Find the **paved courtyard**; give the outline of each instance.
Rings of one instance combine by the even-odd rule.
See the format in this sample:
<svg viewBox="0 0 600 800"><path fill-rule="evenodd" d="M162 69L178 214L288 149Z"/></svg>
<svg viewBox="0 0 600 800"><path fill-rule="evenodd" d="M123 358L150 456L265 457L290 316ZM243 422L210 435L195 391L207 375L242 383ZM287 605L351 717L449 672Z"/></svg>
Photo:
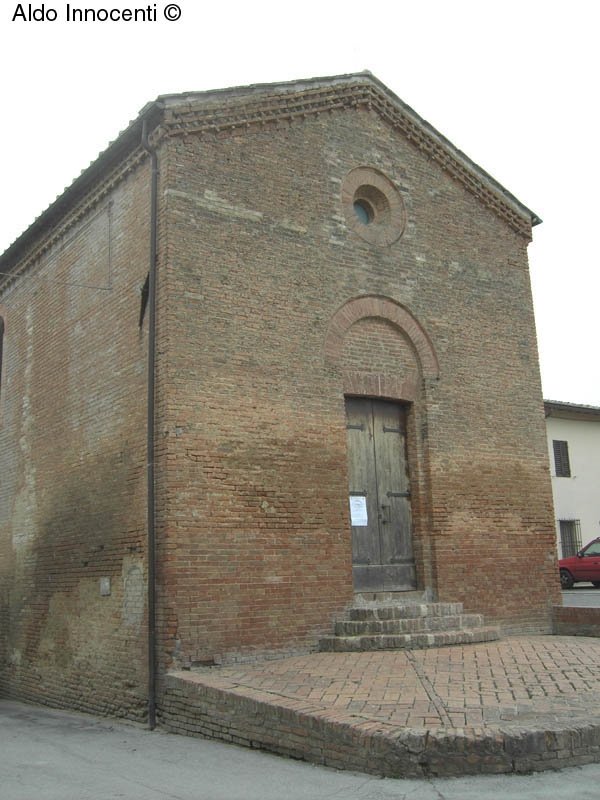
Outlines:
<svg viewBox="0 0 600 800"><path fill-rule="evenodd" d="M322 654L264 662L258 666L224 668L204 673L204 681L214 674L216 681L259 689L276 696L305 700L346 713L409 728L428 728L433 727L466 728L533 719L589 716L591 697L598 698L600 691L600 640L571 637L540 636L536 637L508 637L503 640L481 644L410 651L390 651L347 654Z"/></svg>
<svg viewBox="0 0 600 800"><path fill-rule="evenodd" d="M515 636L492 642L425 650L314 654L247 665L175 673L171 678L176 708L171 719L171 729L223 738L323 763L392 776L540 770L600 760L600 639L565 636Z"/></svg>

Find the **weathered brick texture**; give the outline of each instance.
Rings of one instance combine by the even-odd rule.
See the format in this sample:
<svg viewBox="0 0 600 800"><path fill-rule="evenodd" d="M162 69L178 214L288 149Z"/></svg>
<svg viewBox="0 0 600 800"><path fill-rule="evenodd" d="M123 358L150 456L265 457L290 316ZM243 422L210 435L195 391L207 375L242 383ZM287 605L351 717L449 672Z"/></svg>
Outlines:
<svg viewBox="0 0 600 800"><path fill-rule="evenodd" d="M600 750L600 728L588 719L561 720L562 715L529 715L529 721L514 725L504 722L479 726L453 727L431 725L424 727L398 726L383 717L362 717L334 704L272 693L209 672L175 672L167 676L162 711L162 722L168 730L184 735L218 739L248 747L258 748L338 769L349 769L395 778L417 778L493 773L520 773L578 766L597 761Z"/></svg>
<svg viewBox="0 0 600 800"><path fill-rule="evenodd" d="M140 288L147 268L147 168L141 168L106 196L95 201L81 219L65 220L65 230L42 242L45 250L33 256L20 277L6 285L1 299L6 326L3 372L0 463L0 610L1 616L0 691L36 701L130 716L145 713L145 425L144 404L146 337L139 329ZM110 582L110 594L100 595L100 581Z"/></svg>
<svg viewBox="0 0 600 800"><path fill-rule="evenodd" d="M596 608L572 607L555 606L553 609L553 633L557 635L568 636L575 636L600 637L600 609Z"/></svg>
<svg viewBox="0 0 600 800"><path fill-rule="evenodd" d="M408 404L408 459L411 474L414 549L419 586L441 600L458 601L513 630L548 630L558 593L550 487L526 250L532 219L507 194L365 75L356 79L166 99L154 110L161 122L152 135L159 161L156 435L159 665L221 662L312 648L353 596L344 395L364 395ZM144 690L145 496L145 400L147 323L139 330L140 287L148 270L150 164L139 151L117 144L124 172L109 188L98 166L86 197L71 195L76 221L61 234L66 217L51 221L30 246L41 250L20 277L8 283L0 299L6 324L2 416L0 543L2 560L1 640L6 643L1 679L6 691L127 713L138 710ZM368 239L353 219L349 184L372 170L375 189L393 186L390 227ZM99 595L101 577L113 580L110 597ZM84 674L95 688L95 698L81 688Z"/></svg>

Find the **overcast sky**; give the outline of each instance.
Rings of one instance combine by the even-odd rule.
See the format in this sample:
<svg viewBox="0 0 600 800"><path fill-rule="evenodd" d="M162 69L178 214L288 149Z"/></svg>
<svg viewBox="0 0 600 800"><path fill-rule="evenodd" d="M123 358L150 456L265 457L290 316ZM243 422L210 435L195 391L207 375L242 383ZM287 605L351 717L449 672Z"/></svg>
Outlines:
<svg viewBox="0 0 600 800"><path fill-rule="evenodd" d="M596 241L600 176L598 149L600 54L597 20L592 0L553 1L381 0L377 3L334 0L292 2L177 0L182 16L176 21L164 20L168 0L151 3L157 22L67 22L67 2L51 0L43 5L56 13L56 21L23 21L30 9L41 9L43 3L21 4L0 0L0 73L2 84L0 219L0 252L4 250L107 145L147 102L162 94L371 70L379 79L545 221L535 229L529 255L545 398L600 406L600 385L597 354L598 250ZM72 0L70 8L147 9L141 0Z"/></svg>

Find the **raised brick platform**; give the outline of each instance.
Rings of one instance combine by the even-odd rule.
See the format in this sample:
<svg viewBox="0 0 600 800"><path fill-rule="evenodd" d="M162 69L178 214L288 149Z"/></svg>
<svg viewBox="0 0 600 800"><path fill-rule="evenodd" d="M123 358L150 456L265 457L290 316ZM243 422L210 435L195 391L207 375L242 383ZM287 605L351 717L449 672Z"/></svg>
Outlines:
<svg viewBox="0 0 600 800"><path fill-rule="evenodd" d="M161 723L171 731L220 739L338 768L356 770L392 777L417 777L506 772L528 772L600 761L600 640L580 637L532 636L450 648L354 653L322 653L242 666L178 672L167 675L165 696L160 713Z"/></svg>
<svg viewBox="0 0 600 800"><path fill-rule="evenodd" d="M556 606L553 609L553 632L560 635L576 636L600 637L600 608Z"/></svg>

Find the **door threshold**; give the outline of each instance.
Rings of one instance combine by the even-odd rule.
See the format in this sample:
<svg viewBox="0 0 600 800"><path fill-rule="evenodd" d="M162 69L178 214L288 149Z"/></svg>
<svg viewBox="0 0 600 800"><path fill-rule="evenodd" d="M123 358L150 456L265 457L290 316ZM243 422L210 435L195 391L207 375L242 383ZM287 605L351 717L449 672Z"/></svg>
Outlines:
<svg viewBox="0 0 600 800"><path fill-rule="evenodd" d="M407 589L409 590L391 591L360 591L354 593L354 602L359 605L365 603L380 602L403 603L421 603L432 602L433 598L433 592L429 589L421 590Z"/></svg>

